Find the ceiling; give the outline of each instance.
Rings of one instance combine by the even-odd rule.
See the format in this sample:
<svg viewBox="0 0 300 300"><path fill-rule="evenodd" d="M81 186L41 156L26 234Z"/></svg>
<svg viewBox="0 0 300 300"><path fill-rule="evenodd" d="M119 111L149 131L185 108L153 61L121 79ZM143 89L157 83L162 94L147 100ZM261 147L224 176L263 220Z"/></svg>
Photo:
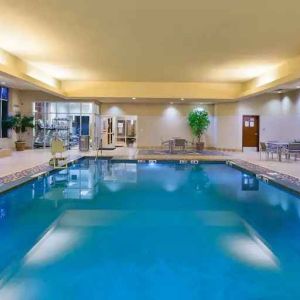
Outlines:
<svg viewBox="0 0 300 300"><path fill-rule="evenodd" d="M141 81L184 82L242 82L255 77L277 66L284 60L300 54L300 43L299 0L278 1L268 0L254 0L250 1L230 0L225 1L215 0L162 0L113 0L109 1L97 0L51 0L47 1L27 0L0 0L1 13L0 24L0 47L41 69L50 75L61 80Z"/></svg>
<svg viewBox="0 0 300 300"><path fill-rule="evenodd" d="M161 104L161 103L178 105L187 104L200 104L198 105L205 104L212 104L218 102L217 100L211 100L213 99L208 100L202 99L195 99L175 98L171 98L165 99L167 98L135 98L121 97L115 98L117 97L104 97L98 99L99 102L104 103L122 104L126 103L135 104Z"/></svg>
<svg viewBox="0 0 300 300"><path fill-rule="evenodd" d="M19 79L15 77L10 76L6 74L1 74L0 72L0 86L6 86L12 88L14 88L20 90L37 90L37 87L23 80Z"/></svg>

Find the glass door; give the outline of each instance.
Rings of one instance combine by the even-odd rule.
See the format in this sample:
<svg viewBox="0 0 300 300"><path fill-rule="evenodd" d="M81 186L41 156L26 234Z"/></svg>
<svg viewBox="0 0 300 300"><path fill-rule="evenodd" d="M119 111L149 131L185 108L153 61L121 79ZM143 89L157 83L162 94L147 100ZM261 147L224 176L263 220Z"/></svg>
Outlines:
<svg viewBox="0 0 300 300"><path fill-rule="evenodd" d="M116 146L119 147L136 147L137 143L137 116L133 116L128 115L124 116L120 116L116 117L116 124L117 122L116 131Z"/></svg>
<svg viewBox="0 0 300 300"><path fill-rule="evenodd" d="M102 143L101 138L102 138L101 133L101 116L99 115L95 115L94 132L94 150L96 150L102 147Z"/></svg>
<svg viewBox="0 0 300 300"><path fill-rule="evenodd" d="M102 128L101 132L102 144L103 148L114 149L115 147L115 129L114 131L115 125L115 118L111 116L102 116L101 128Z"/></svg>
<svg viewBox="0 0 300 300"><path fill-rule="evenodd" d="M116 134L117 134L116 142L116 146L118 147L122 147L126 146L126 123L125 119L118 117L117 120L117 126L116 130L117 130Z"/></svg>

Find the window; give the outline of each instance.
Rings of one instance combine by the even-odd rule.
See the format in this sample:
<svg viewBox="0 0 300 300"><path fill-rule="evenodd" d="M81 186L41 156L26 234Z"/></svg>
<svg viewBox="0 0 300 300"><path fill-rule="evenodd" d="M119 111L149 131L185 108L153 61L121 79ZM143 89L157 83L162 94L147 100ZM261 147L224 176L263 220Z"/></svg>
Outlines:
<svg viewBox="0 0 300 300"><path fill-rule="evenodd" d="M35 116L34 143L34 148L39 148L50 147L51 141L54 135L54 134L66 142L64 143L68 149L78 148L80 135L89 135L93 136L94 121L95 117L94 111L94 103L90 102L50 102L47 101L43 102L35 102L33 108Z"/></svg>
<svg viewBox="0 0 300 300"><path fill-rule="evenodd" d="M2 120L6 119L8 116L8 105L9 93L9 89L6 87L1 87L0 85L0 138L4 138L8 137L7 130L7 129L2 127Z"/></svg>

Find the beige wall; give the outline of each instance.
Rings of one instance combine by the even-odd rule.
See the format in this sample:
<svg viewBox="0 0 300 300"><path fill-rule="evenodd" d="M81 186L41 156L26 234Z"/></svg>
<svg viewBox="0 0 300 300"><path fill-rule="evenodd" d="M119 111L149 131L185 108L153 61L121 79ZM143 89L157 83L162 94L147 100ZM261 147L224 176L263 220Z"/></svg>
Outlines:
<svg viewBox="0 0 300 300"><path fill-rule="evenodd" d="M16 113L20 111L21 103L21 98L20 91L13 89L10 90L9 99L9 112L12 113ZM16 136L14 132L10 130L9 134L10 138L0 138L0 148L13 148L14 146L14 141L16 140Z"/></svg>
<svg viewBox="0 0 300 300"><path fill-rule="evenodd" d="M27 91L12 89L10 89L9 110L10 113L13 114L20 112L27 115L32 115L32 107L34 101L44 101L49 100L53 101L58 100L56 101L61 101L64 99L39 91ZM14 142L16 139L15 133L11 130L11 138L0 138L0 148L9 148L14 149ZM32 130L30 129L22 136L27 143L29 147L31 147L32 141Z"/></svg>
<svg viewBox="0 0 300 300"><path fill-rule="evenodd" d="M64 99L44 92L38 91L21 91L21 110L22 114L32 115L33 106L33 102L40 101L69 101Z"/></svg>
<svg viewBox="0 0 300 300"><path fill-rule="evenodd" d="M247 114L260 115L260 141L276 140L287 141L296 139L300 139L300 91L294 91L286 94L265 94L260 96L249 98L240 102L223 104L216 104L214 113L216 121L216 147L222 148L241 149L242 147L242 116Z"/></svg>
<svg viewBox="0 0 300 300"><path fill-rule="evenodd" d="M64 99L57 96L52 95L42 91L26 90L19 91L14 89L10 89L10 113L15 113L19 111L23 114L28 115L32 115L33 111L33 102L40 101L49 101L74 102L78 101L83 102L83 101L78 99L76 100ZM14 144L15 136L11 139L0 139L0 147L5 148L14 148ZM27 143L28 147L32 147L33 135L33 130L29 129L23 136L24 139ZM92 125L89 131L93 132L94 128ZM87 100L85 101L91 102L91 100Z"/></svg>
<svg viewBox="0 0 300 300"><path fill-rule="evenodd" d="M237 102L215 104L201 106L209 112L211 120L211 125L205 137L206 142L208 147L222 148L236 150L242 150L242 115L260 115L260 141L276 140L285 141L290 141L296 139L300 140L300 91L295 91L285 94L266 94L250 98ZM196 106L192 105L167 105L159 104L155 105L145 104L124 104L114 105L102 104L102 112L106 114L119 115L117 114L138 115L138 139L139 146L156 146L160 145L160 140L174 136L181 136L191 140L192 138L187 122L187 114Z"/></svg>
<svg viewBox="0 0 300 300"><path fill-rule="evenodd" d="M212 147L241 150L242 144L242 116L249 114L260 115L260 137L261 141L275 140L287 140L300 139L300 91L296 91L286 94L267 94L246 99L239 102L199 105L208 111L211 119L211 124L207 133L204 138L208 147ZM190 111L196 107L195 105L181 104L143 104L131 103L129 104L102 104L101 108L102 114L109 115L138 115L138 144L140 147L155 146L159 146L162 139L167 139L173 136L180 136L192 141L191 133L187 121L187 116ZM35 91L19 91L12 89L10 93L10 112L16 112L19 110L24 114L32 114L32 101L44 101L46 100L67 101L63 99L43 92ZM0 147L13 147L14 137L11 139L0 139ZM27 136L30 137L30 131Z"/></svg>
<svg viewBox="0 0 300 300"><path fill-rule="evenodd" d="M107 115L112 115L116 116L121 115L138 115L138 147L157 146L161 146L161 140L165 140L175 136L183 137L191 141L192 139L191 132L187 122L187 114L197 106L193 105L177 104L179 105L153 104L102 104L101 109L102 114ZM214 145L214 106L212 105L199 105L209 112L211 120L211 125L204 139L209 147Z"/></svg>

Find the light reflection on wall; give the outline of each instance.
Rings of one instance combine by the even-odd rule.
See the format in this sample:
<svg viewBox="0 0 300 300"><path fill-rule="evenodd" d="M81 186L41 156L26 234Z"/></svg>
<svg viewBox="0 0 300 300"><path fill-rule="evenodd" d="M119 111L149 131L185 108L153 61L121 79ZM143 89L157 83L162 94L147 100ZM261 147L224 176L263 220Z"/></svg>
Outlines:
<svg viewBox="0 0 300 300"><path fill-rule="evenodd" d="M163 112L163 117L167 120L171 120L175 119L180 116L180 113L176 107L172 105L172 106L167 107Z"/></svg>
<svg viewBox="0 0 300 300"><path fill-rule="evenodd" d="M115 106L111 106L107 111L105 114L105 115L109 115L116 116L124 115L124 111L118 106L114 105Z"/></svg>
<svg viewBox="0 0 300 300"><path fill-rule="evenodd" d="M289 114L291 112L292 106L292 102L289 96L285 95L282 99L281 101L282 105L282 113L287 114Z"/></svg>
<svg viewBox="0 0 300 300"><path fill-rule="evenodd" d="M195 108L194 107L193 111L203 111L204 109L205 108L199 106Z"/></svg>

